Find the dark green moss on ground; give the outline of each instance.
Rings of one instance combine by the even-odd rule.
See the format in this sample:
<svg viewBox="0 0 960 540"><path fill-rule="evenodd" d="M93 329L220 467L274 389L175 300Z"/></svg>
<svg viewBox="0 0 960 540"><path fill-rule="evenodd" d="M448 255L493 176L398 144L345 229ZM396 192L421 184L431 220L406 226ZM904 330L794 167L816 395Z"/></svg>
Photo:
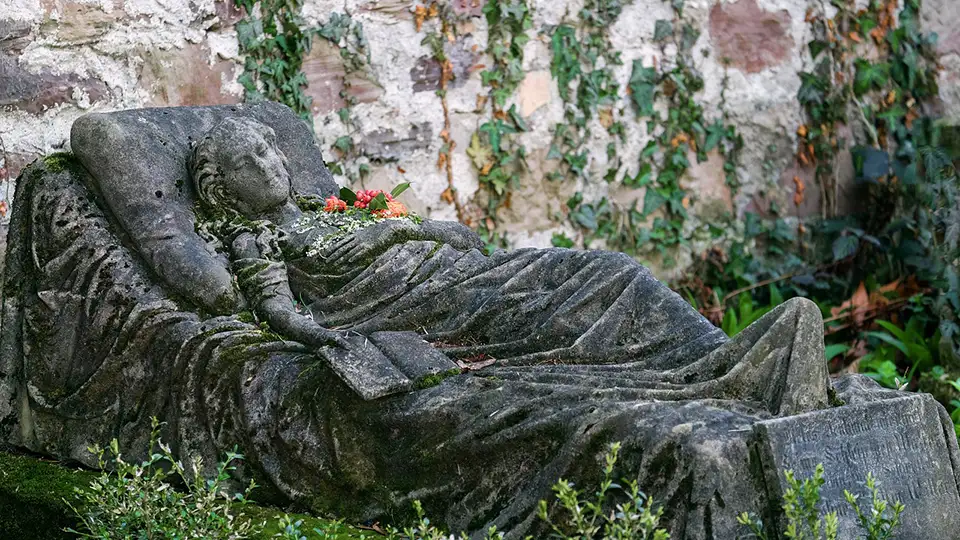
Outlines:
<svg viewBox="0 0 960 540"><path fill-rule="evenodd" d="M0 540L50 540L76 538L76 536L63 531L67 528L79 528L79 522L65 500L75 502L75 488L86 488L97 473L65 466L33 457L0 452ZM284 512L276 508L248 505L239 513L257 523L267 521L267 527L263 533L255 538L265 540L280 532L277 516L282 516ZM331 521L300 514L289 514L296 520L304 520L300 530L310 538L314 537L313 529L330 530ZM346 533L336 537L346 540L363 538L360 531L346 526Z"/></svg>

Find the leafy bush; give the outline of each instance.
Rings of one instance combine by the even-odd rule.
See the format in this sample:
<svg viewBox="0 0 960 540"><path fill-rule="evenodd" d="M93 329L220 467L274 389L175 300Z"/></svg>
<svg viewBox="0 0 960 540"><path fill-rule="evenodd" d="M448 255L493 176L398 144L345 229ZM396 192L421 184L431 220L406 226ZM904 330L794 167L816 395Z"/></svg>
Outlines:
<svg viewBox="0 0 960 540"><path fill-rule="evenodd" d="M783 473L789 486L784 494L784 515L787 521L783 536L792 540L838 540L838 513L832 512L822 515L818 507L821 499L820 490L824 483L824 470L821 463L816 468L813 476L804 480L797 479L792 471L788 470ZM859 503L859 497L846 490L844 492L845 499L857 515L860 528L865 534L865 540L888 540L899 525L904 506L899 502L891 504L880 498L877 484L872 474L867 473L866 486L871 496L871 507L867 513L863 512ZM747 513L743 513L738 516L738 522L749 529L752 539L765 540L769 538L760 519Z"/></svg>
<svg viewBox="0 0 960 540"><path fill-rule="evenodd" d="M116 438L111 442L109 463L114 469L109 473L104 448L97 446L88 449L98 457L98 466L103 471L87 489L75 489L83 511L70 504L85 526L86 532L68 530L84 538L101 539L197 539L228 540L245 538L262 530L262 526L245 519L238 519L235 506L247 505L249 494L256 487L252 481L243 493L226 496L226 482L230 477L228 472L235 469L232 462L243 459L237 452L227 453L225 461L219 464L213 479L203 479L202 459L196 458L190 463L189 474L181 462L175 459L168 446L159 441L159 422L153 418L150 450L160 447L161 453L152 453L147 460L139 464L129 463L122 458ZM182 483L186 490L175 489L174 483Z"/></svg>
<svg viewBox="0 0 960 540"><path fill-rule="evenodd" d="M564 521L557 523L550 517L548 502L540 500L538 512L541 519L548 523L554 532L554 537L564 539L581 539L602 538L612 540L667 540L671 537L666 530L658 527L663 511L662 507L653 509L653 500L640 491L636 481L623 479L625 488L613 481L613 472L620 449L620 443L614 443L605 457L604 478L592 499L588 499L569 482L561 479L553 487L557 501L556 506L565 513ZM620 491L627 496L627 502L617 503L611 512L607 502L612 490Z"/></svg>

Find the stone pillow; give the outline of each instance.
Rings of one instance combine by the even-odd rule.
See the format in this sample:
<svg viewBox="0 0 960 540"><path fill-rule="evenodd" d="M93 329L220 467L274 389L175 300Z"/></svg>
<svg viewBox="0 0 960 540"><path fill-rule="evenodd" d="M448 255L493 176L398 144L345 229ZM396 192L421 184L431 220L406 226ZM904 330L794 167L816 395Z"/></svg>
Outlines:
<svg viewBox="0 0 960 540"><path fill-rule="evenodd" d="M71 129L71 148L97 184L92 187L100 196L124 233L118 236L128 239L149 266L174 292L212 314L234 313L240 304L226 260L212 251L196 233L194 207L196 196L188 175L187 161L191 143L227 116L241 116L253 118L274 128L280 148L286 155L294 189L301 194L330 195L339 190L324 164L321 153L308 126L288 108L278 103L265 102L247 105L143 109L86 115L76 120Z"/></svg>

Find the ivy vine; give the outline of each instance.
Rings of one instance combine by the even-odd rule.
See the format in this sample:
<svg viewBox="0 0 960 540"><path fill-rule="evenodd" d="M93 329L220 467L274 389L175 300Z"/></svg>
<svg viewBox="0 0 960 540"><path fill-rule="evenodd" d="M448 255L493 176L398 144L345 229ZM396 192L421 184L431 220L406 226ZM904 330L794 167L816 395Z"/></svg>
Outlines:
<svg viewBox="0 0 960 540"><path fill-rule="evenodd" d="M304 29L305 24L301 15L304 0L235 0L235 5L246 14L236 25L240 53L245 57L243 72L237 80L245 88L245 101L273 100L287 105L312 128L311 98L303 92L308 83L302 70L303 58L311 49L313 32Z"/></svg>
<svg viewBox="0 0 960 540"><path fill-rule="evenodd" d="M642 203L623 208L604 198L594 203L586 202L579 191L567 203L569 221L580 231L585 248L600 239L606 247L636 256L654 251L660 254L667 265L672 264L671 253L674 248L687 243L688 210L696 201L682 183L690 165L689 157L692 153L700 163L705 161L709 152L716 150L723 154L726 183L734 190L737 186L737 157L743 141L724 112L710 122L695 95L703 88L703 79L696 69L692 51L700 32L683 16L683 0L671 0L674 20L657 20L654 27L654 41L660 45L661 61L649 67L634 59L628 85L630 100L638 119L646 119L647 132L653 137L641 152L636 175L625 174L621 181L625 187L646 190ZM594 62L593 58L604 58L604 66L620 63L619 54L612 52L603 32L588 34L581 51L574 47L573 31L560 26L554 33L554 75L562 85L577 75L577 67ZM573 126L580 128L598 104L609 103L616 99L616 84L606 67L591 70L587 79L580 75L577 104L583 116L574 118ZM587 28L599 25L605 28L613 21L606 17L619 14L620 2L607 1L588 4L609 9L581 12L581 17L588 17ZM579 154L575 151L562 154L569 170L578 173L585 160L585 153ZM565 124L557 128L564 149L582 145ZM623 125L612 121L608 126L609 135L623 136ZM618 163L604 177L609 182L615 181ZM616 140L608 143L608 156L616 157ZM558 235L553 242L559 246L573 242ZM663 117L654 106L659 101L667 107ZM667 55L667 44L673 44L677 52L672 58ZM714 234L721 234L723 230L710 230Z"/></svg>
<svg viewBox="0 0 960 540"><path fill-rule="evenodd" d="M524 47L531 40L528 32L532 26L532 12L526 0L488 0L482 11L488 25L488 40L486 51L492 60L492 65L480 73L483 86L489 89L487 95L478 97L478 112L484 112L489 104L489 115L472 136L470 146L466 151L479 173L480 188L486 203L476 227L489 246L504 246L507 240L496 230L499 209L510 204L511 193L519 187L521 175L528 170L526 163L526 150L517 140L517 134L530 129L514 105L504 111L507 101L516 91L525 76L523 68Z"/></svg>

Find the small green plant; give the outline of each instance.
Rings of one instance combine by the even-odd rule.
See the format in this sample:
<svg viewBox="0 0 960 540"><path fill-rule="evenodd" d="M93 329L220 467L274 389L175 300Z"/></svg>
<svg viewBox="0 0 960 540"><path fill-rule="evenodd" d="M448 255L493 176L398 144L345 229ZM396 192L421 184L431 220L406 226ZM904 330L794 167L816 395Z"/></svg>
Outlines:
<svg viewBox="0 0 960 540"><path fill-rule="evenodd" d="M758 306L750 294L742 293L739 295L738 306L728 308L724 315L721 323L721 327L728 336L732 337L739 333L751 324L776 307L784 302L783 296L775 285L769 285L770 297L768 305L762 306Z"/></svg>
<svg viewBox="0 0 960 540"><path fill-rule="evenodd" d="M100 539L137 539L198 538L220 540L245 538L262 531L263 525L238 517L237 508L246 505L255 485L252 480L243 493L228 495L226 483L230 478L229 472L235 469L234 463L244 458L235 451L227 453L225 461L218 464L213 479L204 479L202 459L196 458L189 464L189 471L172 454L170 448L159 441L159 422L153 418L150 449L160 448L141 463L129 463L122 458L116 438L109 446L110 458L105 457L105 449L95 446L88 449L98 458L98 467L103 471L86 489L76 488L77 505L67 502L81 520L85 531L67 530L83 538ZM175 489L174 484L182 484L186 490Z"/></svg>
<svg viewBox="0 0 960 540"><path fill-rule="evenodd" d="M602 538L612 540L667 540L671 537L666 530L658 526L663 512L662 506L654 509L653 500L640 491L635 480L623 480L624 487L614 482L613 472L621 447L620 443L613 443L605 457L604 478L592 499L584 498L582 492L578 491L572 483L561 479L553 487L557 500L556 506L564 521L554 521L547 502L541 499L538 510L539 516L552 528L554 538L569 539L583 539ZM608 501L614 490L622 492L626 497L626 502L616 504L611 512Z"/></svg>
<svg viewBox="0 0 960 540"><path fill-rule="evenodd" d="M469 538L466 533L461 532L459 536L448 533L432 524L423 509L421 502L418 500L413 502L413 507L417 516L417 521L415 525L405 528L401 530L393 527L387 528L387 540L465 540ZM485 540L502 540L504 537L503 533L497 531L495 526L488 529L484 537Z"/></svg>
<svg viewBox="0 0 960 540"><path fill-rule="evenodd" d="M903 329L890 322L879 320L875 322L885 331L869 331L864 334L874 345L871 351L860 359L860 372L888 387L898 388L906 382L911 381L918 370L929 370L934 367L940 340L939 329L931 337L926 337L924 317L915 316L908 321ZM898 365L910 365L909 369L903 374L898 373Z"/></svg>
<svg viewBox="0 0 960 540"><path fill-rule="evenodd" d="M820 491L824 483L824 469L822 464L818 464L812 477L801 480L795 477L792 470L783 471L788 487L784 493L784 502L783 507L786 524L783 536L792 540L837 540L839 522L837 512L831 512L821 515L819 508L821 497ZM900 517L905 508L899 501L891 504L880 497L877 483L872 474L867 473L866 486L871 496L871 506L868 513L864 513L860 505L858 496L844 489L845 501L851 506L857 516L859 525L865 536L859 537L868 540L888 540L900 524ZM740 538L755 538L759 540L767 540L776 536L768 535L761 520L755 516L744 512L737 517L738 522L749 530L749 536Z"/></svg>

